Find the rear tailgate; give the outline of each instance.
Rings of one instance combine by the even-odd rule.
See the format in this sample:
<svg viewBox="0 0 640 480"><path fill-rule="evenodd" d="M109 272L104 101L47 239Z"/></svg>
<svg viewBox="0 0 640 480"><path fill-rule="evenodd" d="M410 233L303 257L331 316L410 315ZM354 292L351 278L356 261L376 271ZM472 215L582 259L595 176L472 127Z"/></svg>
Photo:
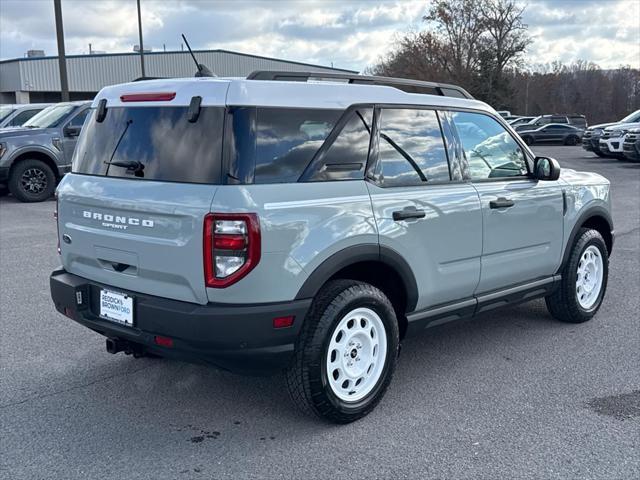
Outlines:
<svg viewBox="0 0 640 480"><path fill-rule="evenodd" d="M166 182L144 181L70 174L65 177L58 190L58 213L62 262L65 269L71 273L114 287L179 300L207 304L202 255L203 220L209 209L217 187L211 185L183 184Z"/></svg>

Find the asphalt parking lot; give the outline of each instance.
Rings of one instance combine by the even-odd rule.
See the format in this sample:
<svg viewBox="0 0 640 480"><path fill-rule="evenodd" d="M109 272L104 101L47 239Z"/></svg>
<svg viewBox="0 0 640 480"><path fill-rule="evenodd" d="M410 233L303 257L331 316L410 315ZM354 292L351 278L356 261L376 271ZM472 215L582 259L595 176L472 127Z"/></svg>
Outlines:
<svg viewBox="0 0 640 480"><path fill-rule="evenodd" d="M20 204L10 197L0 198L0 423L0 477L8 479L82 479L105 478L155 479L268 478L435 478L640 479L640 165L595 157L578 147L533 147L537 153L556 157L564 167L595 171L611 179L613 190L613 212L617 237L611 262L608 292L599 314L586 325L566 325L552 320L541 300L491 314L478 320L436 329L405 341L393 385L378 408L364 420L345 426L329 425L299 414L289 401L283 379L241 377L200 366L157 359L139 359L106 353L103 338L56 313L49 297L48 275L58 264L52 201L38 204Z"/></svg>

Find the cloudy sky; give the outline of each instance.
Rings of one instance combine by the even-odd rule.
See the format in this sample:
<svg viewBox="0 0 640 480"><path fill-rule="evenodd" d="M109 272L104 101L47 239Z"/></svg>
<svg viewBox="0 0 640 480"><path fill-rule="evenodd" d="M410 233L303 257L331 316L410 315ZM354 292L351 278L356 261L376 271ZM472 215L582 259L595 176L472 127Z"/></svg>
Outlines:
<svg viewBox="0 0 640 480"><path fill-rule="evenodd" d="M219 48L313 63L360 70L373 63L391 47L400 33L425 28L421 20L430 1L398 0L298 0L233 1L195 0L142 0L144 41L147 48L172 50L180 48L180 33L184 32L195 49ZM605 69L625 65L640 67L640 0L528 0L525 18L535 42L527 52L527 61L532 64L583 59L595 62ZM87 54L90 42L94 50L128 53L137 42L136 0L62 0L67 54ZM53 0L0 0L0 59L20 57L29 49L44 49L47 55L56 55Z"/></svg>

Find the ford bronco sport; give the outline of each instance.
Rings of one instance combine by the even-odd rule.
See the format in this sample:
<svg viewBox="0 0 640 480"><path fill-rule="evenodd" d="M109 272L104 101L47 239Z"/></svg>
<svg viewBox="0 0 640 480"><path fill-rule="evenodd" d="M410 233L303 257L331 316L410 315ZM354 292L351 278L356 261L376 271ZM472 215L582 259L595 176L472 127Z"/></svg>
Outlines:
<svg viewBox="0 0 640 480"><path fill-rule="evenodd" d="M62 267L50 275L51 294L58 312L105 336L109 353L151 354L206 363L228 370L249 373L284 371L292 399L305 410L335 422L347 423L368 414L382 398L395 370L401 339L425 328L491 311L497 307L544 297L551 315L563 322L581 323L595 316L605 293L613 235L608 181L600 175L561 169L555 160L535 155L494 110L456 86L396 79L325 74L317 80L312 73L255 72L246 79L201 78L144 81L104 88L97 96L78 143L71 172L57 187L58 236Z"/></svg>

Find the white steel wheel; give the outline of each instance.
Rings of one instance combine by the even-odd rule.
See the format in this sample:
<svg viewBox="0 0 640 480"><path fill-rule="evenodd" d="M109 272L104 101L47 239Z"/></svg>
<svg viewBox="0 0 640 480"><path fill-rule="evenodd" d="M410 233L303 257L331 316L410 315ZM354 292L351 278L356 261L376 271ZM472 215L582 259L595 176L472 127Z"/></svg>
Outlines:
<svg viewBox="0 0 640 480"><path fill-rule="evenodd" d="M341 400L348 402L356 402L364 398L373 390L381 376L384 369L387 353L387 334L381 318L376 312L369 308L357 308L346 314L340 321L332 333L326 356L326 368L329 386L334 394Z"/></svg>
<svg viewBox="0 0 640 480"><path fill-rule="evenodd" d="M604 271L603 260L601 251L594 245L591 245L584 250L578 263L576 278L576 292L578 303L583 309L587 310L594 306L598 299L602 288Z"/></svg>

